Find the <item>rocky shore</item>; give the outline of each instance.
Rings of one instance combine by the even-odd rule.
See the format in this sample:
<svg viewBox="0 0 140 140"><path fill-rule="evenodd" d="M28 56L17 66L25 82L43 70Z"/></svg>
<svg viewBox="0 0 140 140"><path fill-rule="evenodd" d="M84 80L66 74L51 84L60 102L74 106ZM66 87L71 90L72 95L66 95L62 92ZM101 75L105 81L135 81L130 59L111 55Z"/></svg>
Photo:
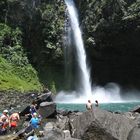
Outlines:
<svg viewBox="0 0 140 140"><path fill-rule="evenodd" d="M20 111L23 109L32 102L32 100L40 94L42 93L24 93L12 92L6 93L8 92L0 92L0 111L4 110L5 109L12 109Z"/></svg>
<svg viewBox="0 0 140 140"><path fill-rule="evenodd" d="M139 140L140 136L140 116L139 107L135 108L129 112L122 113L118 113L110 112L103 110L98 107L94 107L92 111L88 111L82 112L74 111L56 110L56 105L53 101L52 99L52 95L49 91L48 93L44 93L36 95L30 94L18 97L15 94L12 98L12 94L9 94L13 100L14 97L17 99L22 97L24 99L19 103L23 103L25 108L22 112L21 110L21 115L24 116L24 114L27 110L27 108L29 104L33 99L34 98L37 102L38 100L39 107L38 111L43 117L42 130L39 130L40 135L38 135L38 139L41 140ZM24 132L25 134L26 127L20 129L20 131L13 135L9 135L3 136L0 137L0 140L12 140L27 139L28 137L33 135L32 133L28 135L25 138ZM24 97L28 97L29 100L27 102L27 98ZM16 105L18 105L17 103L16 101Z"/></svg>

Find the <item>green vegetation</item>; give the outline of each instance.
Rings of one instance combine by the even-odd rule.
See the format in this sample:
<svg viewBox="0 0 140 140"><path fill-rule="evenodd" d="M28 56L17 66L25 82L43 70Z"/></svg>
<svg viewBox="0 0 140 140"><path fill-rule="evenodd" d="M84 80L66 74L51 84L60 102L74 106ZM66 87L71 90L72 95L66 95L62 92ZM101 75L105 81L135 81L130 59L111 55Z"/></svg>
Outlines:
<svg viewBox="0 0 140 140"><path fill-rule="evenodd" d="M0 0L0 24L0 39L0 49L1 57L6 59L7 62L11 64L15 67L19 67L26 68L30 63L34 67L38 74L39 81L46 86L46 82L49 89L50 87L51 89L53 81L56 86L56 91L60 86L60 79L63 79L64 72L61 74L54 70L53 71L53 77L50 77L49 73L52 73L52 69L55 65L57 69L63 69L63 39L64 27L65 9L64 2L59 0L54 1L50 0L46 1L34 1L30 0L26 1L12 0Z"/></svg>
<svg viewBox="0 0 140 140"><path fill-rule="evenodd" d="M52 93L56 94L56 89L54 80L51 84L51 88L50 89Z"/></svg>
<svg viewBox="0 0 140 140"><path fill-rule="evenodd" d="M22 92L37 91L41 91L42 88L38 80L36 72L32 67L31 65L28 65L24 67L21 67L13 65L6 60L0 56L0 91L17 91Z"/></svg>
<svg viewBox="0 0 140 140"><path fill-rule="evenodd" d="M18 28L14 29L13 29L6 25L1 23L0 26L0 54L1 52L0 59L0 90L3 91L7 91L11 90L23 92L34 91L40 91L42 88L40 83L35 70L29 63L25 53L23 50L22 45L22 41L21 37L22 33Z"/></svg>

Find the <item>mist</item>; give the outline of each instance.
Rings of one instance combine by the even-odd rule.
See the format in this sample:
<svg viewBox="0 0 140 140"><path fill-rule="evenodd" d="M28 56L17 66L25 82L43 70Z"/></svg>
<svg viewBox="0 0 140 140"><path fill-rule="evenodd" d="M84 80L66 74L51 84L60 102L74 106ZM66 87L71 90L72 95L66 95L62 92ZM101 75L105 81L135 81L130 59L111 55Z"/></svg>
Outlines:
<svg viewBox="0 0 140 140"><path fill-rule="evenodd" d="M69 103L80 104L85 103L88 101L86 100L91 100L93 104L96 101L94 100L98 100L99 103L116 103L133 102L139 102L140 100L140 91L134 89L129 91L122 90L120 86L114 83L109 83L103 87L100 86L96 86L92 87L92 93L90 97L87 96L83 94L84 95L79 95L81 94L75 91L70 92L66 91L60 91L55 98L55 102L58 103Z"/></svg>

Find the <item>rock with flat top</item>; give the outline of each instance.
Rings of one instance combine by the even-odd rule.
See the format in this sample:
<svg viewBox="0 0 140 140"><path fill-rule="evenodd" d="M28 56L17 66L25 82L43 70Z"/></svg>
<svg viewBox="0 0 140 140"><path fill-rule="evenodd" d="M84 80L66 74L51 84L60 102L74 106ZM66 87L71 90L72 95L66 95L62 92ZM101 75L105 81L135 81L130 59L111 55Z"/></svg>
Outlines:
<svg viewBox="0 0 140 140"><path fill-rule="evenodd" d="M47 117L51 118L49 117L54 118L56 115L56 104L53 102L42 102L39 107L39 110L38 111L40 115L44 118L49 118Z"/></svg>
<svg viewBox="0 0 140 140"><path fill-rule="evenodd" d="M131 130L136 126L137 122L132 119L128 118L127 117L120 114L115 114L95 107L93 111L88 111L84 112L80 115L74 115L70 116L70 121L72 137L77 138L82 138L85 140L127 140L127 138ZM94 137L94 139L91 138Z"/></svg>

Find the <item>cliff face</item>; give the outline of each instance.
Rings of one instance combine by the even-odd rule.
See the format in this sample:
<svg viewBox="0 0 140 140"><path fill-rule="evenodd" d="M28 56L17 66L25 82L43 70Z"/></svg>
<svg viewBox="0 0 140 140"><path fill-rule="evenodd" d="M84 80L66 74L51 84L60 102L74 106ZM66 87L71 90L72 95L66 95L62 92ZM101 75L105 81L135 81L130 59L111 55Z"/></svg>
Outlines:
<svg viewBox="0 0 140 140"><path fill-rule="evenodd" d="M79 13L81 13L80 20L81 18L81 25L83 29L84 36L85 42L87 49L88 54L92 68L92 76L94 80L93 82L100 84L104 84L108 82L116 82L124 86L124 85L132 87L140 87L140 42L140 1L138 0L133 1L127 0L87 0L83 2L77 0L76 2L79 9Z"/></svg>

